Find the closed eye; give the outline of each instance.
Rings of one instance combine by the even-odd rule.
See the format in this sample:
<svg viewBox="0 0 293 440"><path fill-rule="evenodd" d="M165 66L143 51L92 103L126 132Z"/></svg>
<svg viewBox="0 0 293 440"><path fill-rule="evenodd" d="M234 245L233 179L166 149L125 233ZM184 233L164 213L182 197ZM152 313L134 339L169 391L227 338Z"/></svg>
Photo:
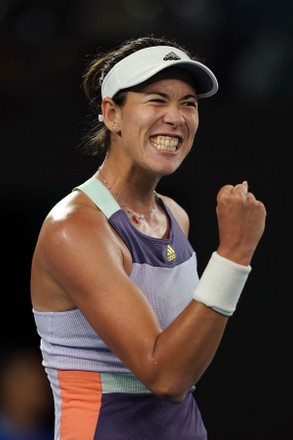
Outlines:
<svg viewBox="0 0 293 440"><path fill-rule="evenodd" d="M192 107L196 108L198 107L198 103L193 101L185 101L187 102L183 102L182 105L189 107L189 106Z"/></svg>
<svg viewBox="0 0 293 440"><path fill-rule="evenodd" d="M160 98L153 98L155 99L150 99L150 102L152 102L165 103L166 101L164 99Z"/></svg>

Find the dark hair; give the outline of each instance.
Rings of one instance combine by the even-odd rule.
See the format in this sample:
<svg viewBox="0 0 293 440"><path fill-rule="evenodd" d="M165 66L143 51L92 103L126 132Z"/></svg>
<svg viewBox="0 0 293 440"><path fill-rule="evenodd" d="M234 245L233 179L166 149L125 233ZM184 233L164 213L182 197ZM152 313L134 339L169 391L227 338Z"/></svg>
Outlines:
<svg viewBox="0 0 293 440"><path fill-rule="evenodd" d="M85 71L82 78L82 87L92 109L94 114L94 119L89 133L83 140L83 149L85 153L93 156L97 156L107 151L110 145L110 132L103 122L98 121L98 115L101 114L101 86L105 76L118 61L139 50L149 47L163 45L173 46L183 51L193 59L197 59L184 47L172 39L161 37L156 37L152 35L130 39L126 41L121 45L105 53L96 55L92 59ZM127 91L121 90L112 98L118 106L122 107L126 99Z"/></svg>

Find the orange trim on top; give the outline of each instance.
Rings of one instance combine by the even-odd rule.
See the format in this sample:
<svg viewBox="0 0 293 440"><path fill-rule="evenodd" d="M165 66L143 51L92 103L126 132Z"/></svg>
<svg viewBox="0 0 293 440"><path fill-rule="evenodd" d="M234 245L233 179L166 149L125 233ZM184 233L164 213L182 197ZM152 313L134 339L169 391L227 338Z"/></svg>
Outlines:
<svg viewBox="0 0 293 440"><path fill-rule="evenodd" d="M100 412L102 397L102 390L100 374L96 372L75 371L58 371L58 376L61 393L61 400L60 433L60 440L93 440Z"/></svg>

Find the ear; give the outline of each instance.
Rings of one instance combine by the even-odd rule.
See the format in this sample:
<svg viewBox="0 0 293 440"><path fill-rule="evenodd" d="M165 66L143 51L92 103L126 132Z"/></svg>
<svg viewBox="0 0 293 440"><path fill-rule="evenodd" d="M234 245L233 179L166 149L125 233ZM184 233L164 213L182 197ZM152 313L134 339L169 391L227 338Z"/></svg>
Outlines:
<svg viewBox="0 0 293 440"><path fill-rule="evenodd" d="M119 119L120 110L119 108L111 98L107 97L103 99L101 106L102 113L103 115L103 119L104 123L109 130L112 131L116 131L116 133L119 129Z"/></svg>

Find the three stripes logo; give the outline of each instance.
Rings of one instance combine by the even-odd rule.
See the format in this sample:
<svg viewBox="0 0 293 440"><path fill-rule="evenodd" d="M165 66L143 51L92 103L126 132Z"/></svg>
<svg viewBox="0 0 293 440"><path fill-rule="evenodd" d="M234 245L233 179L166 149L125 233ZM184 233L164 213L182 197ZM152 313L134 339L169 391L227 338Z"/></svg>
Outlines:
<svg viewBox="0 0 293 440"><path fill-rule="evenodd" d="M174 52L172 51L170 52L166 55L165 56L163 59L165 61L178 60L182 59Z"/></svg>
<svg viewBox="0 0 293 440"><path fill-rule="evenodd" d="M176 257L176 254L173 248L169 245L168 245L166 249L166 258L168 262L169 262L173 261Z"/></svg>

